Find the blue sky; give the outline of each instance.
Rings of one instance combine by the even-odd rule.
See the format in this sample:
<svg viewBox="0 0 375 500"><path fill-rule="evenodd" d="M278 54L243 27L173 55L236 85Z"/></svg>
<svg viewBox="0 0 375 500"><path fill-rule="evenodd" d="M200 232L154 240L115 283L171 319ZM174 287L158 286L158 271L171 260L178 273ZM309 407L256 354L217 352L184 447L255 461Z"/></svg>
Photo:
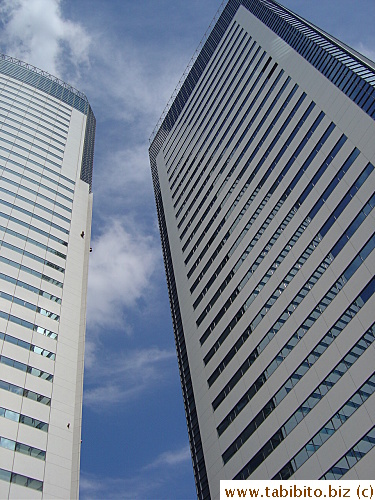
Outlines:
<svg viewBox="0 0 375 500"><path fill-rule="evenodd" d="M81 498L188 499L196 497L164 275L148 157L148 138L201 39L220 5L219 0L0 0L0 50L50 72L75 86L87 95L97 118L93 188L94 200L92 242L93 252L90 259L81 467ZM375 0L283 0L284 5L375 60Z"/></svg>

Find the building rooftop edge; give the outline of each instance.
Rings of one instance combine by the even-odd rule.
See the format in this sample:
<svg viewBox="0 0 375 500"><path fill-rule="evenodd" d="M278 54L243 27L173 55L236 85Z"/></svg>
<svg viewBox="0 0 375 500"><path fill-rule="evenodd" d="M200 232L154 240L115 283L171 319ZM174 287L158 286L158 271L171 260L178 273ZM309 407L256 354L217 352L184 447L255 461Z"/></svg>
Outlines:
<svg viewBox="0 0 375 500"><path fill-rule="evenodd" d="M352 47L327 32L313 23L305 19L305 18L291 10L286 7L277 0L273 0L273 3L277 4L281 8L300 20L315 30L334 43L338 45L354 57L360 60L364 64L371 67L371 69L375 70L375 62L370 59Z"/></svg>
<svg viewBox="0 0 375 500"><path fill-rule="evenodd" d="M197 58L197 57L209 36L212 30L220 16L228 0L223 0L219 7L214 16L208 28L204 34L196 49L173 92L166 105L161 115L150 136L149 140L150 144L151 144L159 129L170 108L174 101L186 78L193 66Z"/></svg>
<svg viewBox="0 0 375 500"><path fill-rule="evenodd" d="M223 0L215 16L208 29L197 48L190 62L177 85L162 114L152 132L149 139L149 150L151 150L154 141L159 132L162 128L163 123L168 119L168 115L188 76L192 72L197 61L197 58L213 29L223 12L226 6L230 4L233 0ZM307 26L321 36L340 48L363 65L375 72L375 63L365 56L313 24L275 0L259 0L264 6L273 5ZM238 0L238 7L242 5L246 8L246 1ZM194 92L192 87L190 94ZM186 103L190 96L189 95L185 102Z"/></svg>
<svg viewBox="0 0 375 500"><path fill-rule="evenodd" d="M92 192L92 182L95 134L96 126L96 120L93 112L86 95L65 82L49 73L19 59L0 53L0 73L10 76L39 90L69 105L82 113L87 117L80 178L89 185L89 191Z"/></svg>
<svg viewBox="0 0 375 500"><path fill-rule="evenodd" d="M0 54L0 59L8 61L18 65L28 70L43 76L55 83L56 83L69 90L83 99L88 102L86 95L75 88L71 85L65 82L59 78L52 75L48 72L14 57L1 53Z"/></svg>

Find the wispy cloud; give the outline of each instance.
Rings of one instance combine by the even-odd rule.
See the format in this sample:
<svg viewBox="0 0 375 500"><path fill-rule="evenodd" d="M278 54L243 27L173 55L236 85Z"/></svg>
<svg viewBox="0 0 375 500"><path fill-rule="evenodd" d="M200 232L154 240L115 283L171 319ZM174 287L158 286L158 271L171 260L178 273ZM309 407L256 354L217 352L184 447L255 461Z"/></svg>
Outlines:
<svg viewBox="0 0 375 500"><path fill-rule="evenodd" d="M152 217L156 222L156 214L151 175L147 150L148 146L146 142L140 142L134 145L106 151L104 157L97 158L98 166L95 172L94 186L95 194L95 203L105 208L105 212L100 211L96 214L102 224L109 214L113 216L126 213L129 218L129 214L137 214L137 232L141 230L139 223L141 218L146 216L149 221ZM101 164L106 168L100 168Z"/></svg>
<svg viewBox="0 0 375 500"><path fill-rule="evenodd" d="M79 67L89 64L89 53L91 42L90 36L81 24L65 19L62 14L60 0L1 0L0 5L0 14L2 21L2 31L0 39L2 46L6 48L7 53L47 71L56 76L63 77L70 73L70 81L79 79ZM69 72L68 67L74 68L74 73Z"/></svg>
<svg viewBox="0 0 375 500"><path fill-rule="evenodd" d="M99 477L101 476L82 473L80 483L80 497L83 499L97 499L101 498L116 499L161 499L165 500L168 498L172 499L181 498L178 487L178 477L182 466L191 467L191 457L188 444L178 449L170 450L165 451L149 464L147 464L129 479L125 473L123 477ZM168 489L170 496L166 498L165 489L165 484L169 485Z"/></svg>
<svg viewBox="0 0 375 500"><path fill-rule="evenodd" d="M84 403L92 408L100 411L103 408L110 408L115 404L125 403L141 395L167 379L169 372L174 368L175 358L175 352L154 347L146 349L130 350L123 352L116 351L116 356L103 357L99 344L88 343L89 354L85 362L87 387L84 396Z"/></svg>
<svg viewBox="0 0 375 500"><path fill-rule="evenodd" d="M184 447L177 450L172 450L166 451L162 453L152 462L145 467L146 470L156 468L163 466L176 466L186 462L191 462L191 456L190 449L189 445L184 446Z"/></svg>
<svg viewBox="0 0 375 500"><path fill-rule="evenodd" d="M190 54L176 43L168 47L168 58L163 47L151 43L144 37L136 42L124 32L120 40L110 36L105 32L96 31L92 39L91 59L96 67L100 67L100 72L95 79L85 80L85 85L90 96L94 95L100 106L103 116L126 123L131 124L137 134L142 133L147 138L165 106L177 84L190 58ZM130 128L126 131L131 132Z"/></svg>

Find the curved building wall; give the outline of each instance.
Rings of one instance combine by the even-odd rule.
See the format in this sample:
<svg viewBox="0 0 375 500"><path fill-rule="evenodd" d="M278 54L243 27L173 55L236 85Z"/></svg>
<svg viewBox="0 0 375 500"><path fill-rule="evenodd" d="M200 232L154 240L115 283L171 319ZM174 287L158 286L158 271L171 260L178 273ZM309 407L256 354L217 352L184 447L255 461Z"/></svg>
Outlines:
<svg viewBox="0 0 375 500"><path fill-rule="evenodd" d="M0 497L5 498L78 498L83 376L88 260L90 241L92 201L91 189L95 119L85 96L44 72L3 55L0 61L0 390L1 394L0 483Z"/></svg>

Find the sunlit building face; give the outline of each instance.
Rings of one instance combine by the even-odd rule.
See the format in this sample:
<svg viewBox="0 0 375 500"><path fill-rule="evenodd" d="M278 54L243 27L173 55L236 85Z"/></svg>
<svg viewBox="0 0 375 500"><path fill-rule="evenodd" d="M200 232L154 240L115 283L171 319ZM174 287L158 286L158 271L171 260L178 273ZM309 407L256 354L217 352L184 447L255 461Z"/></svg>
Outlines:
<svg viewBox="0 0 375 500"><path fill-rule="evenodd" d="M149 150L183 394L198 498L219 498L219 479L372 479L375 454L375 396L374 259L375 64L271 0L229 0L204 44L179 91L154 131Z"/></svg>
<svg viewBox="0 0 375 500"><path fill-rule="evenodd" d="M90 242L92 197L91 189L95 128L95 118L85 96L63 82L42 71L4 55L0 61L0 395L0 498L78 498L83 371L88 261Z"/></svg>

